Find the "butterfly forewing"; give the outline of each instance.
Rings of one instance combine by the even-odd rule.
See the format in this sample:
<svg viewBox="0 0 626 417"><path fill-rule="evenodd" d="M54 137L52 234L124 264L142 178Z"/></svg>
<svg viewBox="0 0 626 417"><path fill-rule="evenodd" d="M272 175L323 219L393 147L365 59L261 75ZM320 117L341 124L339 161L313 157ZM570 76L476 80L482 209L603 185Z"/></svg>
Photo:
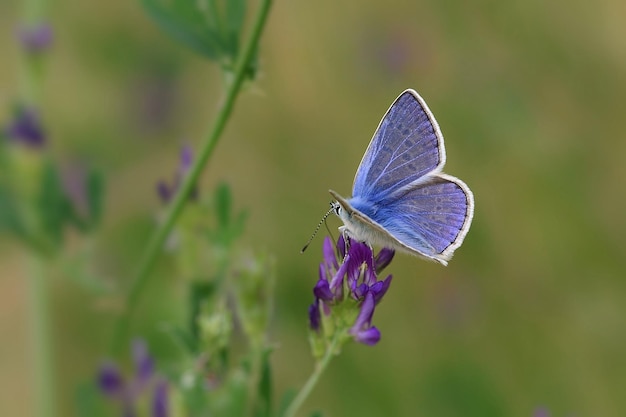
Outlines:
<svg viewBox="0 0 626 417"><path fill-rule="evenodd" d="M353 197L364 197L371 201L378 201L422 178L427 174L435 172L441 168L445 162L445 153L442 136L435 120L425 103L414 90L406 90L397 98L383 118L363 158L356 174L353 189Z"/></svg>

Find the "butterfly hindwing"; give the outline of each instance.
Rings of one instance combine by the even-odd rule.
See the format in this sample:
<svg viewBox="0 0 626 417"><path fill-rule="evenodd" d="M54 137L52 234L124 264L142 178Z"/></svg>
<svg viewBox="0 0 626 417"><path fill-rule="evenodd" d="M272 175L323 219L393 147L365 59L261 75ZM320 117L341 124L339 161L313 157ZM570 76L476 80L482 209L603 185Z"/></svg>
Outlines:
<svg viewBox="0 0 626 417"><path fill-rule="evenodd" d="M372 221L400 244L399 246L445 264L456 248L460 246L468 230L473 214L473 195L467 186L457 178L443 174L432 175L426 182L421 183L401 194L375 205L355 199L349 200L353 207Z"/></svg>
<svg viewBox="0 0 626 417"><path fill-rule="evenodd" d="M445 152L442 135L432 114L421 97L414 91L409 89L402 93L393 103L381 121L364 155L355 177L352 195L366 198L371 201L378 201L419 180L428 174L439 171L445 162Z"/></svg>

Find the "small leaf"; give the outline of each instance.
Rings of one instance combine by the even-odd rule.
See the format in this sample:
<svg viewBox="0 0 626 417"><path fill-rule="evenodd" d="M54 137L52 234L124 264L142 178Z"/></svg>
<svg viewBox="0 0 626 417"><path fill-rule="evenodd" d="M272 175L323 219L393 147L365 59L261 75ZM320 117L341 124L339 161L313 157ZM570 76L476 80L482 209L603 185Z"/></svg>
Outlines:
<svg viewBox="0 0 626 417"><path fill-rule="evenodd" d="M28 240L27 233L23 224L19 211L16 206L15 201L15 197L8 187L0 185L0 233L4 234L5 232L10 233L20 238Z"/></svg>
<svg viewBox="0 0 626 417"><path fill-rule="evenodd" d="M57 246L61 242L63 228L65 221L71 219L72 215L72 207L62 187L58 171L54 164L49 162L44 165L41 178L39 195L36 202L39 217L42 230L45 236L52 240L53 246Z"/></svg>
<svg viewBox="0 0 626 417"><path fill-rule="evenodd" d="M242 32L246 9L246 0L226 0L226 33L224 34L225 42L232 58L234 59L238 56L239 48L240 36Z"/></svg>
<svg viewBox="0 0 626 417"><path fill-rule="evenodd" d="M163 325L163 330L167 335L171 337L173 341L187 353L193 355L197 354L197 342L193 335L192 335L187 331L176 325L171 324Z"/></svg>
<svg viewBox="0 0 626 417"><path fill-rule="evenodd" d="M247 373L234 371L231 375L227 382L226 391L228 394L228 401L224 404L225 408L222 413L218 413L218 415L235 416L242 416L246 414L246 408L248 401L248 382Z"/></svg>
<svg viewBox="0 0 626 417"><path fill-rule="evenodd" d="M227 184L221 183L217 188L215 192L215 203L216 213L218 224L218 229L227 229L230 225L230 214L232 202L232 198L230 188Z"/></svg>
<svg viewBox="0 0 626 417"><path fill-rule="evenodd" d="M233 222L232 203L232 195L229 186L223 183L216 188L214 195L214 207L216 219L216 223L215 230L208 230L208 236L213 242L227 248L243 233L247 216L247 212L243 211L238 214Z"/></svg>
<svg viewBox="0 0 626 417"><path fill-rule="evenodd" d="M283 395L281 399L279 409L277 415L279 417L283 417L288 408L295 398L297 393L294 389L287 389Z"/></svg>
<svg viewBox="0 0 626 417"><path fill-rule="evenodd" d="M258 392L256 408L255 417L269 417L271 413L272 386L271 373L270 355L272 351L271 349L266 349L263 353L262 357L261 372L258 387Z"/></svg>
<svg viewBox="0 0 626 417"><path fill-rule="evenodd" d="M190 284L190 299L189 306L190 310L189 319L190 333L194 340L198 340L200 333L198 318L201 312L201 308L205 301L213 295L216 289L214 284L210 282L194 282Z"/></svg>
<svg viewBox="0 0 626 417"><path fill-rule="evenodd" d="M218 33L217 28L209 24L209 20L198 6L201 2L185 0L142 0L143 5L148 14L152 19L160 28L174 39L178 41L200 54L212 60L218 61L223 53L223 46Z"/></svg>

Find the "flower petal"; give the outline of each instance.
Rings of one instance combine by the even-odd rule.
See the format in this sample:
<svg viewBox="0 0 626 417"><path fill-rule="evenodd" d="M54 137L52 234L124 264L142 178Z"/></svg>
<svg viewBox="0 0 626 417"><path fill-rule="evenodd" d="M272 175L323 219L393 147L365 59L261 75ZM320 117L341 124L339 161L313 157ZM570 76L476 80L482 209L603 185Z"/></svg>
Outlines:
<svg viewBox="0 0 626 417"><path fill-rule="evenodd" d="M46 139L46 135L41 124L38 114L35 109L29 108L20 108L16 111L13 122L4 130L3 134L13 141L32 148L41 148L45 145Z"/></svg>
<svg viewBox="0 0 626 417"><path fill-rule="evenodd" d="M323 246L323 254L324 264L327 268L330 271L332 267L336 271L339 267L338 262L336 258L336 254L332 240L328 236L324 239Z"/></svg>
<svg viewBox="0 0 626 417"><path fill-rule="evenodd" d="M313 292L317 299L321 299L325 301L331 301L334 299L334 295L330 288L328 281L324 279L320 279L314 287Z"/></svg>
<svg viewBox="0 0 626 417"><path fill-rule="evenodd" d="M389 288L392 280L392 275L390 275L383 281L379 281L375 284L370 287L370 292L374 294L375 303L378 304Z"/></svg>
<svg viewBox="0 0 626 417"><path fill-rule="evenodd" d="M152 406L152 417L168 417L169 413L168 388L167 381L163 379L159 379L155 386L153 399Z"/></svg>
<svg viewBox="0 0 626 417"><path fill-rule="evenodd" d="M181 175L185 174L190 170L193 163L193 149L189 146L185 146L181 149L179 171Z"/></svg>
<svg viewBox="0 0 626 417"><path fill-rule="evenodd" d="M381 272L392 260L395 254L395 250L388 248L382 248L375 258L375 269L377 274Z"/></svg>
<svg viewBox="0 0 626 417"><path fill-rule="evenodd" d="M375 304L374 295L368 291L363 302L358 316L351 330L354 334L370 326L372 318L374 312Z"/></svg>
<svg viewBox="0 0 626 417"><path fill-rule="evenodd" d="M104 394L108 396L120 396L124 390L124 381L116 365L111 362L106 362L100 366L97 379L99 387Z"/></svg>
<svg viewBox="0 0 626 417"><path fill-rule="evenodd" d="M172 196L172 191L166 182L162 180L160 180L157 184L156 188L157 190L158 195L162 202L165 203L169 202Z"/></svg>
<svg viewBox="0 0 626 417"><path fill-rule="evenodd" d="M361 285L356 286L352 292L354 298L357 299L362 299L369 290L370 288L367 284L363 283L359 284Z"/></svg>
<svg viewBox="0 0 626 417"><path fill-rule="evenodd" d="M142 386L150 380L154 372L154 362L148 351L146 343L142 340L138 339L133 341L132 350L133 361L135 365L136 381L139 386Z"/></svg>
<svg viewBox="0 0 626 417"><path fill-rule="evenodd" d="M47 49L51 44L53 40L53 32L52 27L48 24L43 23L36 26L30 27L23 26L18 29L17 36L20 43L25 50L30 53L38 53Z"/></svg>
<svg viewBox="0 0 626 417"><path fill-rule="evenodd" d="M380 331L375 327L371 327L353 334L356 341L367 345L372 346L378 343L381 337Z"/></svg>
<svg viewBox="0 0 626 417"><path fill-rule="evenodd" d="M337 250L340 255L342 259L346 256L347 249L350 245L351 241L348 237L347 241L342 232L339 237L337 243Z"/></svg>
<svg viewBox="0 0 626 417"><path fill-rule="evenodd" d="M342 284L345 275L350 265L351 256L348 254L331 280L330 287L332 291L336 291L344 286Z"/></svg>
<svg viewBox="0 0 626 417"><path fill-rule="evenodd" d="M349 249L348 255L343 262L347 266L346 270L349 288L355 288L355 283L360 278L362 270L361 267L363 263L367 263L367 259L372 257L371 249L366 245L360 242L355 242L353 241Z"/></svg>
<svg viewBox="0 0 626 417"><path fill-rule="evenodd" d="M311 329L315 331L319 331L321 322L321 317L317 298L311 306L310 304L308 312L309 316L309 324Z"/></svg>

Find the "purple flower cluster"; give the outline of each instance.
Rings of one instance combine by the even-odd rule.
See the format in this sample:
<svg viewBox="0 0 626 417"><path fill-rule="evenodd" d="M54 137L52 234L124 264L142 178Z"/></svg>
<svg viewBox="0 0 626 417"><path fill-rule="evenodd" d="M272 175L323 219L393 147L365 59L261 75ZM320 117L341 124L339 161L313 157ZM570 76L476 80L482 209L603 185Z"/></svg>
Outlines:
<svg viewBox="0 0 626 417"><path fill-rule="evenodd" d="M193 160L193 151L188 145L182 148L180 156L180 162L172 184L168 184L166 181L160 180L157 184L157 192L160 198L164 203L168 203L176 193L182 182L185 175L188 173L192 166ZM190 195L192 199L197 197L197 190L193 189Z"/></svg>
<svg viewBox="0 0 626 417"><path fill-rule="evenodd" d="M42 148L45 144L46 140L46 136L41 124L39 116L35 109L20 107L17 110L11 123L3 129L4 136L16 143L18 143L31 148Z"/></svg>
<svg viewBox="0 0 626 417"><path fill-rule="evenodd" d="M101 391L109 398L120 404L123 417L135 417L136 413L136 403L145 392L152 390L151 417L168 417L168 385L165 379L158 377L154 370L154 361L148 352L146 344L140 340L134 340L132 347L132 353L135 370L134 378L128 380L124 379L117 366L111 362L104 363L100 368L97 379Z"/></svg>
<svg viewBox="0 0 626 417"><path fill-rule="evenodd" d="M319 279L313 290L315 301L309 308L310 328L319 333L323 323L322 314L329 316L334 308L348 299L352 299L358 310L358 315L348 332L356 341L369 345L375 345L380 339L380 332L376 327L371 325L373 315L375 308L389 288L392 276L388 276L383 280L378 280L378 275L391 261L395 253L393 249L383 248L375 257L370 246L363 243L349 240L345 241L341 235L335 247L329 237L324 240L323 249L324 259L319 268Z"/></svg>
<svg viewBox="0 0 626 417"><path fill-rule="evenodd" d="M32 26L22 26L17 29L17 37L24 50L30 53L35 54L40 53L49 48L53 40L53 31L51 25L44 23Z"/></svg>

